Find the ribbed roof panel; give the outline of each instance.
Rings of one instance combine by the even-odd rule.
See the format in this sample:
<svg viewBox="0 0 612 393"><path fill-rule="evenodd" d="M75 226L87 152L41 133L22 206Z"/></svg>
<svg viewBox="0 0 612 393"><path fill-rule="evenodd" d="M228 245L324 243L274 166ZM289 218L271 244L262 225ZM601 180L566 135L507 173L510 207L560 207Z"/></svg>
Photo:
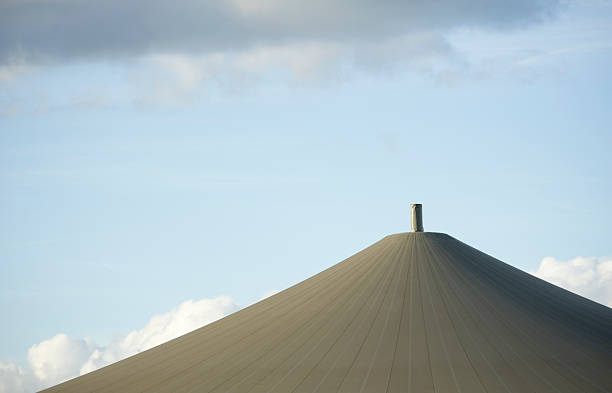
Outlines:
<svg viewBox="0 0 612 393"><path fill-rule="evenodd" d="M236 393L253 392L303 393L356 392L464 392L535 392L612 392L612 310L547 283L476 250L447 235L423 232L391 235L333 267L265 300L179 338L99 370L46 390L50 392L106 393L157 392L161 393L214 392Z"/></svg>

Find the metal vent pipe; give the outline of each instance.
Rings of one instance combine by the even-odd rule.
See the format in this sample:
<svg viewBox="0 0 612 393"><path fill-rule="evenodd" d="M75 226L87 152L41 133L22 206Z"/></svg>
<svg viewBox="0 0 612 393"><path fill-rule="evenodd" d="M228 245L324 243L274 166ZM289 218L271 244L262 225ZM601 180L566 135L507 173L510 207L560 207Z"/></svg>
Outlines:
<svg viewBox="0 0 612 393"><path fill-rule="evenodd" d="M414 232L422 232L424 231L423 227L422 208L422 204L411 204L411 231Z"/></svg>

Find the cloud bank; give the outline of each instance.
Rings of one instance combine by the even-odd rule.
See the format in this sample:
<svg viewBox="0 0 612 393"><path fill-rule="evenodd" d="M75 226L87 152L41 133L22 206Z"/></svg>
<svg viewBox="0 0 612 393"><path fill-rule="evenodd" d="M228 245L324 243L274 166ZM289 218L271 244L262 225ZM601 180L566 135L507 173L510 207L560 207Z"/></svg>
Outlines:
<svg viewBox="0 0 612 393"><path fill-rule="evenodd" d="M65 334L60 334L33 346L28 351L29 368L23 368L11 363L0 362L0 393L20 393L33 392L59 383L94 370L143 351L192 331L238 310L238 306L230 297L220 296L212 299L189 300L166 313L154 316L144 328L133 331L105 346L100 346L88 339L72 338Z"/></svg>
<svg viewBox="0 0 612 393"><path fill-rule="evenodd" d="M465 75L471 75L469 59L451 38L457 31L484 32L510 32L556 17L566 0L401 0L176 0L107 0L103 2L80 0L2 0L0 4L0 84L15 84L36 71L75 65L111 64L120 68L113 71L120 75L126 68L130 74L119 86L129 86L129 91L120 91L121 99L112 99L113 92L96 86L91 72L76 84L98 89L104 105L126 101L139 106L180 105L196 101L207 86L212 92L218 86L223 91L239 92L259 81L269 78L300 85L322 85L350 79L352 75L364 73L382 75L405 70L425 75L447 85L453 85ZM77 97L66 102L52 90L50 103L19 102L19 95L8 97L10 105L0 111L0 115L13 115L24 110L35 113L41 108L70 107Z"/></svg>
<svg viewBox="0 0 612 393"><path fill-rule="evenodd" d="M539 21L554 13L561 0L440 0L435 2L423 0L183 0L169 2L162 0L108 0L100 3L80 0L5 0L0 3L0 66L22 63L50 63L84 59L103 59L132 58L160 54L209 56L216 55L240 55L248 52L315 45L341 52L357 48L367 50L369 46L397 44L407 40L411 44L395 49L410 52L415 37L437 37L449 30L462 27L490 29L510 29Z"/></svg>
<svg viewBox="0 0 612 393"><path fill-rule="evenodd" d="M568 261L560 261L551 257L546 257L542 261L536 272L532 274L551 283L612 308L612 257L577 257Z"/></svg>

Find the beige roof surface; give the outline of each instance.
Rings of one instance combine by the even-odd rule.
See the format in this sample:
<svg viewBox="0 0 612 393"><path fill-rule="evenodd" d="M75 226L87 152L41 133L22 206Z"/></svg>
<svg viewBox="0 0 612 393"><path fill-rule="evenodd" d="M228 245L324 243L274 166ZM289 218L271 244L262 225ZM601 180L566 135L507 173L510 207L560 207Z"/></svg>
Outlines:
<svg viewBox="0 0 612 393"><path fill-rule="evenodd" d="M612 310L547 283L474 249L445 234L423 232L391 235L327 270L265 300L179 338L99 370L51 388L47 392L228 392L373 392L460 392L467 393L490 392L579 393L612 391Z"/></svg>

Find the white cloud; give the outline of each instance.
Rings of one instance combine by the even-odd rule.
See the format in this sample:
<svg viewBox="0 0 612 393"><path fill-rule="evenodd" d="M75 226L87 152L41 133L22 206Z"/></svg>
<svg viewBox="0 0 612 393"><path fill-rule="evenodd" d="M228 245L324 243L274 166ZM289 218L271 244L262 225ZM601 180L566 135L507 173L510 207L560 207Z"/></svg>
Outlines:
<svg viewBox="0 0 612 393"><path fill-rule="evenodd" d="M24 393L34 391L37 389L36 379L32 373L25 370L23 368L11 363L5 363L0 361L0 393Z"/></svg>
<svg viewBox="0 0 612 393"><path fill-rule="evenodd" d="M568 261L560 261L552 257L546 257L542 261L536 272L532 274L544 280L612 308L612 257L577 257Z"/></svg>
<svg viewBox="0 0 612 393"><path fill-rule="evenodd" d="M60 382L72 377L79 371L80 367L88 358L90 353L94 350L95 346L91 341L80 339L73 339L65 334L59 334L50 339L34 345L28 351L28 361L36 377L43 383L55 383Z"/></svg>
<svg viewBox="0 0 612 393"><path fill-rule="evenodd" d="M133 331L121 339L115 341L103 348L99 348L92 352L87 360L80 369L80 374L86 373L151 348L187 333L223 317L237 310L238 306L232 299L226 296L220 296L213 299L203 299L198 301L188 300L177 307L166 313L154 316L144 328Z"/></svg>
<svg viewBox="0 0 612 393"><path fill-rule="evenodd" d="M238 305L228 296L219 296L211 299L188 300L166 313L153 316L147 325L141 329L135 330L105 346L96 345L93 341L86 339L72 338L65 334L59 334L31 347L28 352L29 368L20 367L12 363L0 362L0 393L24 393L31 392L54 385L120 360L163 343L187 333L223 317L239 309Z"/></svg>

